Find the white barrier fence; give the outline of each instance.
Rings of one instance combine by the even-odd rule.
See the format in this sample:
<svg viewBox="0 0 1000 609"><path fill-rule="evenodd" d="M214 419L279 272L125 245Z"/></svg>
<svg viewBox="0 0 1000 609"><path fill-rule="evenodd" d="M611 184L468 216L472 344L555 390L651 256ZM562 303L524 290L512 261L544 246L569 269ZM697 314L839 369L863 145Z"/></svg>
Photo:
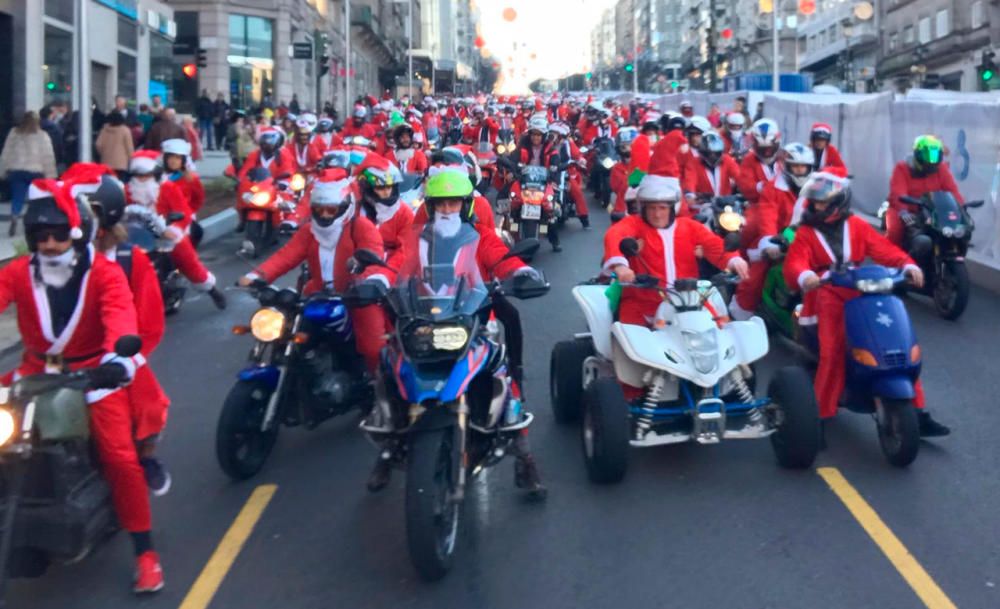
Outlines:
<svg viewBox="0 0 1000 609"><path fill-rule="evenodd" d="M724 111L731 108L736 97L742 95L748 98L747 108L752 115L760 101L764 102L764 115L777 121L782 130L784 142L807 142L811 125L816 122L828 122L834 129L833 142L841 152L853 177L854 207L873 215L887 196L893 165L909 155L915 138L922 134L934 134L943 141L947 149L947 161L966 200L984 199L987 205L969 212L976 223L970 258L1000 270L1000 101L1000 97L986 93L981 94L915 90L897 99L890 93L863 95L788 94L751 91L720 94L694 92L650 97L661 110L677 110L680 101L691 101L697 114L706 115L714 102ZM623 101L632 97L622 94Z"/></svg>

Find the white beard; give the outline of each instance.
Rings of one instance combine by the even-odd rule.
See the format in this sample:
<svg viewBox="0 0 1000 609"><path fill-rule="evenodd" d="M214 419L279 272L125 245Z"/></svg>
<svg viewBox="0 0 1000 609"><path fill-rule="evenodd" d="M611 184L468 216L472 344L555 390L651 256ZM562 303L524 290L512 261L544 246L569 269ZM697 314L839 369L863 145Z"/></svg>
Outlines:
<svg viewBox="0 0 1000 609"><path fill-rule="evenodd" d="M376 213L376 221L377 225L381 225L386 222L392 219L398 210L400 203L399 199L392 205L387 205L376 202L374 206Z"/></svg>
<svg viewBox="0 0 1000 609"><path fill-rule="evenodd" d="M444 238L450 238L455 236L461 228L461 220L458 214L447 214L435 213L435 218L433 224L435 235Z"/></svg>
<svg viewBox="0 0 1000 609"><path fill-rule="evenodd" d="M397 148L395 151L395 155L399 165L400 169L405 173L405 168L407 163L413 158L414 154L414 150L411 148L403 149Z"/></svg>
<svg viewBox="0 0 1000 609"><path fill-rule="evenodd" d="M42 281L45 285L56 288L61 288L66 285L71 278L76 264L76 251L71 248L68 251L56 256L49 256L39 253L37 256L39 273Z"/></svg>
<svg viewBox="0 0 1000 609"><path fill-rule="evenodd" d="M319 245L319 257L321 269L321 278L324 284L332 282L334 278L334 265L336 248L348 218L354 214L353 205L330 225L325 227L312 220L309 224L311 232Z"/></svg>
<svg viewBox="0 0 1000 609"><path fill-rule="evenodd" d="M159 182L154 179L150 180L141 181L133 179L129 182L128 187L129 193L133 201L138 204L148 208L154 207L157 203L160 187Z"/></svg>

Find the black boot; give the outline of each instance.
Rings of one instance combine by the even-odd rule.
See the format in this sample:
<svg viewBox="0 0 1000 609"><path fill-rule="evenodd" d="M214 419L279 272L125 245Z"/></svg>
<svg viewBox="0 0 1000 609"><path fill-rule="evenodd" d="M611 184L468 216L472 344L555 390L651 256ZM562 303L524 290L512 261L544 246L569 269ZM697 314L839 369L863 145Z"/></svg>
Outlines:
<svg viewBox="0 0 1000 609"><path fill-rule="evenodd" d="M561 252L562 250L559 238L557 233L552 232L554 227L550 225L549 240L552 247L553 252Z"/></svg>
<svg viewBox="0 0 1000 609"><path fill-rule="evenodd" d="M215 306L220 310L225 310L227 306L227 302L224 294L216 287L212 287L208 293L212 300Z"/></svg>
<svg viewBox="0 0 1000 609"><path fill-rule="evenodd" d="M948 436L951 432L950 428L936 421L931 417L930 413L925 410L918 411L919 431L921 437L939 437Z"/></svg>
<svg viewBox="0 0 1000 609"><path fill-rule="evenodd" d="M12 215L10 219L9 231L8 233L9 237L14 237L17 232L17 224L20 217Z"/></svg>
<svg viewBox="0 0 1000 609"><path fill-rule="evenodd" d="M580 221L584 230L591 230L591 228L588 215L582 215L578 217Z"/></svg>
<svg viewBox="0 0 1000 609"><path fill-rule="evenodd" d="M373 493L381 490L386 487L391 479L392 467L390 459L386 458L380 453L367 481L366 486L368 491Z"/></svg>
<svg viewBox="0 0 1000 609"><path fill-rule="evenodd" d="M544 501L547 496L547 488L542 484L536 463L531 455L525 455L523 456L518 456L515 462L515 484L517 488L527 490L526 496L530 501Z"/></svg>

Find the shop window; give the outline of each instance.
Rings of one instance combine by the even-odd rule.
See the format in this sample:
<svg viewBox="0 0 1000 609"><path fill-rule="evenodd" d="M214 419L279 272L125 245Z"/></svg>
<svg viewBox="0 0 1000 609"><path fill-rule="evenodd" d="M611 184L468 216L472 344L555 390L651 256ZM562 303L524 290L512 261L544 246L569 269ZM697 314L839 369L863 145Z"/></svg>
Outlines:
<svg viewBox="0 0 1000 609"><path fill-rule="evenodd" d="M138 45L138 25L133 21L123 17L118 17L118 45L127 49L136 50Z"/></svg>
<svg viewBox="0 0 1000 609"><path fill-rule="evenodd" d="M44 34L44 53L43 76L44 96L45 104L57 100L69 101L72 90L72 73L73 39L72 32L46 24Z"/></svg>
<svg viewBox="0 0 1000 609"><path fill-rule="evenodd" d="M135 56L125 52L119 51L117 63L117 94L123 96L128 100L132 101L136 99L137 93L136 89L137 77L137 60Z"/></svg>

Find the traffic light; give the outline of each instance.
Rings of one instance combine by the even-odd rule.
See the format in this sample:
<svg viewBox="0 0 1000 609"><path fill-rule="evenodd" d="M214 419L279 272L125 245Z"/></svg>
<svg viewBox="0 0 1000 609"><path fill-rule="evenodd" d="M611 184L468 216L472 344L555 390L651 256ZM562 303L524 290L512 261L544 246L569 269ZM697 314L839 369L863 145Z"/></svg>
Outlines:
<svg viewBox="0 0 1000 609"><path fill-rule="evenodd" d="M46 83L46 88L48 91L52 91L56 89L56 83L51 81Z"/></svg>
<svg viewBox="0 0 1000 609"><path fill-rule="evenodd" d="M182 71L185 76L189 79L193 79L197 76L198 66L193 63L187 63L182 66Z"/></svg>
<svg viewBox="0 0 1000 609"><path fill-rule="evenodd" d="M196 67L203 68L208 66L207 58L207 51L202 48L198 48L196 54Z"/></svg>
<svg viewBox="0 0 1000 609"><path fill-rule="evenodd" d="M996 76L998 69L996 64L994 61L995 53L991 50L987 50L982 53L981 63L978 68L982 86L985 88L989 88L991 82Z"/></svg>
<svg viewBox="0 0 1000 609"><path fill-rule="evenodd" d="M592 72L586 72L585 77L585 79L589 81L590 80L594 77L593 76Z"/></svg>
<svg viewBox="0 0 1000 609"><path fill-rule="evenodd" d="M625 65L625 71L630 72L634 71L634 67L632 63L628 63L626 64Z"/></svg>
<svg viewBox="0 0 1000 609"><path fill-rule="evenodd" d="M671 89L675 90L679 88L680 84L678 81L674 80L670 82L670 85Z"/></svg>

